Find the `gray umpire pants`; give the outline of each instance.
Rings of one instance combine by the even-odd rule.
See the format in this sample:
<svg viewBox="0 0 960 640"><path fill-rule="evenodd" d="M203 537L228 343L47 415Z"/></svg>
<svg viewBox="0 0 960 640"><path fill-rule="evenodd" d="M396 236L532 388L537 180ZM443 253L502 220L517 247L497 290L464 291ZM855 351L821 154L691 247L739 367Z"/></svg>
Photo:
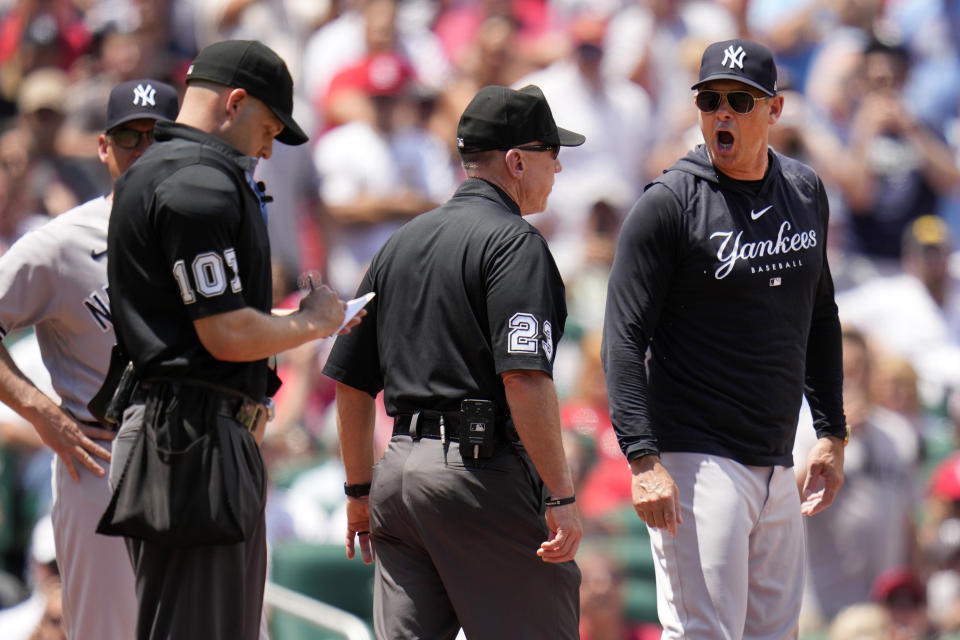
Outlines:
<svg viewBox="0 0 960 640"><path fill-rule="evenodd" d="M536 554L539 545L550 537L544 518L542 483L526 453L504 442L491 459L462 461L457 443L394 435L383 458L375 467L371 492L371 529L377 554L374 595L374 621L377 640L453 640L461 626L470 640L501 640L508 637L529 640L572 640L578 638L580 571L573 561L561 564L544 563Z"/></svg>
<svg viewBox="0 0 960 640"><path fill-rule="evenodd" d="M265 521L262 516L245 541L237 544L178 547L161 545L131 538L125 539L135 576L138 607L136 640L263 640L267 634L261 620L267 558ZM114 489L144 419L144 405L136 404L127 408L113 448L113 462L109 485ZM239 432L244 427L234 424L240 437L253 437Z"/></svg>

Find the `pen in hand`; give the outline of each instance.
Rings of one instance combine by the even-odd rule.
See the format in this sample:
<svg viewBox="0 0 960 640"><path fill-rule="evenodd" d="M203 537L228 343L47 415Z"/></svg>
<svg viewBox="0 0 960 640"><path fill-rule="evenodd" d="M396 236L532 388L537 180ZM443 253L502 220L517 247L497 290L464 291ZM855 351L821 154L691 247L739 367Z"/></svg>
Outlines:
<svg viewBox="0 0 960 640"><path fill-rule="evenodd" d="M314 270L306 271L298 277L297 284L298 288L307 292L308 293L314 292L318 284L316 283L321 281L320 274Z"/></svg>

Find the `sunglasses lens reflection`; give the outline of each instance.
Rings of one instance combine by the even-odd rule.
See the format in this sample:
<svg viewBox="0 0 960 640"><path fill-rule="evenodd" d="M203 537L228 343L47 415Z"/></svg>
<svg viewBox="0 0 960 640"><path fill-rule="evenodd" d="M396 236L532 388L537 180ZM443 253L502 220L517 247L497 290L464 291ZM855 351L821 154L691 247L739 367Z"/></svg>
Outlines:
<svg viewBox="0 0 960 640"><path fill-rule="evenodd" d="M733 110L738 113L743 114L749 113L753 109L755 101L753 96L746 92L731 92L726 95L727 102Z"/></svg>
<svg viewBox="0 0 960 640"><path fill-rule="evenodd" d="M708 113L714 111L718 108L720 102L721 96L719 93L712 91L702 91L697 94L695 99L697 107L702 111Z"/></svg>
<svg viewBox="0 0 960 640"><path fill-rule="evenodd" d="M148 143L152 143L154 139L153 131L146 131L142 132L137 130L124 128L116 130L110 134L117 146L124 149L133 149L137 147L142 139L145 137Z"/></svg>
<svg viewBox="0 0 960 640"><path fill-rule="evenodd" d="M752 94L744 91L733 91L724 93L710 90L705 90L697 93L695 100L697 107L702 111L709 114L718 108L723 97L725 96L728 104L733 111L740 114L746 114L751 112L755 105L756 100Z"/></svg>

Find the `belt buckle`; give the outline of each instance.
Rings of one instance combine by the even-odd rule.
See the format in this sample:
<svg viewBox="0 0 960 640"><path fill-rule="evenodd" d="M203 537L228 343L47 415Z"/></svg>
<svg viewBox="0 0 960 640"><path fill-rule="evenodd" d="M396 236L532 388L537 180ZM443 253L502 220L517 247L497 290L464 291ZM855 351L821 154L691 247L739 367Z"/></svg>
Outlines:
<svg viewBox="0 0 960 640"><path fill-rule="evenodd" d="M256 403L247 399L243 399L234 417L241 424L250 431L254 431L259 423L261 416L265 416L265 421L268 422L274 419L276 413L275 404L272 398L266 397L263 403Z"/></svg>
<svg viewBox="0 0 960 640"><path fill-rule="evenodd" d="M234 417L241 424L248 430L253 430L256 424L261 411L266 409L261 405L245 399L244 399L241 403Z"/></svg>

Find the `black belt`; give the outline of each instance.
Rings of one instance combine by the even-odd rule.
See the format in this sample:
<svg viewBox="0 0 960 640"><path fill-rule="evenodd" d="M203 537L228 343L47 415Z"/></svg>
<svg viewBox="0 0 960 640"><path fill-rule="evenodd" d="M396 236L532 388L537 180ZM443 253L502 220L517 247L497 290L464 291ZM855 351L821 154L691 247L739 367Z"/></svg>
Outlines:
<svg viewBox="0 0 960 640"><path fill-rule="evenodd" d="M248 430L252 431L256 428L261 414L269 416L269 410L265 404L255 402L247 396L241 393L206 385L175 381L165 381L161 382L140 382L132 394L130 404L144 404L150 390L160 384L170 384L176 394L178 385L201 387L213 394L217 394L219 398L218 413L236 421Z"/></svg>
<svg viewBox="0 0 960 640"><path fill-rule="evenodd" d="M440 419L443 418L444 439L448 441L459 441L460 411L449 411L421 410L416 412L397 415L394 419L393 435L407 435L416 440L422 438L441 439ZM496 426L498 434L510 442L519 442L519 437L511 420L498 420Z"/></svg>
<svg viewBox="0 0 960 640"><path fill-rule="evenodd" d="M460 411L443 412L431 410L422 410L411 414L400 414L394 418L393 435L409 435L415 440L422 438L441 439L440 420L443 417L443 422L445 439L449 441L459 441Z"/></svg>
<svg viewBox="0 0 960 640"><path fill-rule="evenodd" d="M118 429L112 425L100 423L99 421L93 420L82 420L74 418L74 421L80 425L91 427L95 427L104 430L114 432Z"/></svg>

